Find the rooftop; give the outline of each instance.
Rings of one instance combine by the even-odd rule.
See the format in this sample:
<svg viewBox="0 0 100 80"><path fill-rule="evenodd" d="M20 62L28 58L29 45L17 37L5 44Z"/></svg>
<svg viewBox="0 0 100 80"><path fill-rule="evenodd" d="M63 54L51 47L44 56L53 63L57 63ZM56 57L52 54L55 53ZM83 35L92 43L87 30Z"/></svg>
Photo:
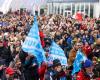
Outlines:
<svg viewBox="0 0 100 80"><path fill-rule="evenodd" d="M57 3L75 3L86 2L90 3L99 2L99 0L47 0L48 3L54 2Z"/></svg>

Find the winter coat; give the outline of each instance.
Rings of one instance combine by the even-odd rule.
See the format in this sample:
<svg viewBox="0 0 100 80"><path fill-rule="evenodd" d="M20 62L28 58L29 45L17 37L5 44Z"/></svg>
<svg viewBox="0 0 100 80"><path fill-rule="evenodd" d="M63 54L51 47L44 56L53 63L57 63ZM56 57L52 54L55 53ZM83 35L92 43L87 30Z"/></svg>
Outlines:
<svg viewBox="0 0 100 80"><path fill-rule="evenodd" d="M45 47L44 37L45 37L43 33L44 32L39 31L39 35L41 40L41 43L42 47Z"/></svg>
<svg viewBox="0 0 100 80"><path fill-rule="evenodd" d="M89 55L92 51L91 47L89 46L83 46L83 50L87 57L89 56Z"/></svg>
<svg viewBox="0 0 100 80"><path fill-rule="evenodd" d="M94 37L93 36L89 36L89 44L93 44L95 41Z"/></svg>
<svg viewBox="0 0 100 80"><path fill-rule="evenodd" d="M1 47L0 48L0 59L5 59L5 62L6 66L9 66L9 63L13 60L10 49L9 48Z"/></svg>
<svg viewBox="0 0 100 80"><path fill-rule="evenodd" d="M41 80L45 80L44 77L44 73L45 75L46 69L47 69L46 64L42 64L38 70L39 75L40 79Z"/></svg>
<svg viewBox="0 0 100 80"><path fill-rule="evenodd" d="M96 46L92 53L94 53L92 54L98 58L100 58L100 45L98 46Z"/></svg>
<svg viewBox="0 0 100 80"><path fill-rule="evenodd" d="M45 80L53 80L52 77L52 73L53 75L52 70L53 69L48 69L45 74L44 79Z"/></svg>
<svg viewBox="0 0 100 80"><path fill-rule="evenodd" d="M66 77L65 72L63 70L59 72L58 72L54 70L50 70L52 69L48 70L47 71L45 75L45 80L67 80Z"/></svg>
<svg viewBox="0 0 100 80"><path fill-rule="evenodd" d="M64 71L63 70L59 72L58 72L54 70L52 75L52 79L55 80L66 80L66 77L64 76L66 76Z"/></svg>
<svg viewBox="0 0 100 80"><path fill-rule="evenodd" d="M100 78L96 78L95 80L100 80Z"/></svg>
<svg viewBox="0 0 100 80"><path fill-rule="evenodd" d="M83 70L79 71L81 72L78 72L76 79L77 80L90 80L90 78L87 74L86 76Z"/></svg>
<svg viewBox="0 0 100 80"><path fill-rule="evenodd" d="M66 40L67 45L66 49L67 47L67 51L70 51L72 48L72 38L70 37L69 36Z"/></svg>
<svg viewBox="0 0 100 80"><path fill-rule="evenodd" d="M39 80L38 68L38 64L36 59L32 57L28 60L26 62L25 60L24 68L24 72L25 80ZM37 64L35 66L31 66L34 64Z"/></svg>
<svg viewBox="0 0 100 80"><path fill-rule="evenodd" d="M83 35L82 40L83 43L87 42L92 43L93 43L93 39L91 35L91 37L88 35Z"/></svg>
<svg viewBox="0 0 100 80"><path fill-rule="evenodd" d="M69 65L72 65L74 60L76 56L77 51L73 48L69 53L69 57L68 62Z"/></svg>

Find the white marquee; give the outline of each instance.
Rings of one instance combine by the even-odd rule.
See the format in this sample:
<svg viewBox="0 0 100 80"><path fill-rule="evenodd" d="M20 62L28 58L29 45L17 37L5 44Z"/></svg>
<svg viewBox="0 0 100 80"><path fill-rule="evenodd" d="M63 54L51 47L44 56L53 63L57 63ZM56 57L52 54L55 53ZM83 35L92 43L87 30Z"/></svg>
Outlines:
<svg viewBox="0 0 100 80"><path fill-rule="evenodd" d="M46 0L0 0L0 11L4 13L7 13L9 10L10 9L14 10L12 11L17 10L21 8L25 8L29 10L33 10L33 9L37 10L41 7L40 6L45 4L46 2Z"/></svg>

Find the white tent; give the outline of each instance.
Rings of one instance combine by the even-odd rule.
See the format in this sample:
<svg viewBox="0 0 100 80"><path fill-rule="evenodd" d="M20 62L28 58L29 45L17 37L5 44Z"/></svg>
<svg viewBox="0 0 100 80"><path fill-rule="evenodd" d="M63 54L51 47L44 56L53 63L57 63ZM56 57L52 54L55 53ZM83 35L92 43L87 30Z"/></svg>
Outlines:
<svg viewBox="0 0 100 80"><path fill-rule="evenodd" d="M9 10L9 8L11 4L12 0L0 0L0 11L4 13L4 14L8 12Z"/></svg>
<svg viewBox="0 0 100 80"><path fill-rule="evenodd" d="M2 7L5 0L0 0L0 12L2 12Z"/></svg>
<svg viewBox="0 0 100 80"><path fill-rule="evenodd" d="M19 10L21 8L26 8L26 9L34 11L34 10L38 10L38 12L40 8L43 4L44 6L46 2L46 0L0 0L0 11L4 12L2 13L7 13L9 10L10 8L12 11Z"/></svg>
<svg viewBox="0 0 100 80"><path fill-rule="evenodd" d="M46 0L13 0L10 7L12 10L12 11L17 10L19 10L21 8L26 8L27 10L31 10L33 13L34 15L35 11L39 11L37 12L40 13L40 8L44 5L46 4Z"/></svg>

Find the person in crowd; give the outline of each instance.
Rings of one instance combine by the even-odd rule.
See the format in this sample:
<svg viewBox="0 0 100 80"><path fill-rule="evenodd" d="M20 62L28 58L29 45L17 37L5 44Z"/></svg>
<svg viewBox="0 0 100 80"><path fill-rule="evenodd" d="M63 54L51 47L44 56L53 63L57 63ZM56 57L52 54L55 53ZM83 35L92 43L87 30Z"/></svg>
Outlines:
<svg viewBox="0 0 100 80"><path fill-rule="evenodd" d="M6 75L5 78L6 76L5 80L13 80L14 78L14 74L15 72L13 68L8 67L7 69L6 67L5 73Z"/></svg>
<svg viewBox="0 0 100 80"><path fill-rule="evenodd" d="M55 59L54 61L53 59L53 65L52 78L54 80L66 80L65 74L64 70L63 70L59 59Z"/></svg>
<svg viewBox="0 0 100 80"><path fill-rule="evenodd" d="M100 80L100 62L95 65L93 70L94 74L94 79L96 80Z"/></svg>
<svg viewBox="0 0 100 80"><path fill-rule="evenodd" d="M34 80L32 79L36 80L39 80L38 65L38 63L36 58L32 55L29 55L29 53L25 60L24 67L25 70L24 71L25 80Z"/></svg>
<svg viewBox="0 0 100 80"><path fill-rule="evenodd" d="M66 80L66 74L65 76L66 72L65 74L66 70L63 69L59 60L60 59L55 59L54 61L53 59L53 64L49 63L47 68L47 72L45 74L45 80Z"/></svg>
<svg viewBox="0 0 100 80"><path fill-rule="evenodd" d="M71 67L70 69L68 68L68 70L63 69L63 67L59 61L60 60L54 60L52 63L54 64L51 66L50 67L48 63L44 64L44 61L39 67L36 58L21 50L22 45L25 39L28 34L29 30L30 30L34 20L33 19L34 16L27 10L26 10L22 12L18 11L8 13L0 17L0 79L4 75L4 71L7 71L7 73L8 79L9 77L9 68L6 70L6 67L10 66L9 67L10 67L13 74L17 72L17 75L14 75L10 78L15 78L15 79L24 77L23 80L39 80L40 77L40 80L53 80L60 79L64 80L65 76L67 76L67 79L71 80L71 73L73 65L74 59L75 61L76 54L79 49L87 56L87 58L91 60L91 61L88 61L89 64L92 60L96 67L96 63L99 61L100 61L100 37L100 19L91 18L87 16L81 21L79 21L75 19L61 15L48 15L38 16L39 31L40 41L41 39L41 44L43 48L46 53L46 57L47 57L49 53L49 49L51 45L52 40L53 40L63 49L66 56L68 60L68 67ZM87 67L92 65L85 66L85 62L84 65L79 73L80 76L82 72L82 74L83 76L90 79L91 77L88 70L89 70L92 72L92 67L91 70ZM14 63L14 67L11 66L11 63ZM96 73L97 69L96 68L93 72ZM16 56L20 57L17 60ZM76 79L81 80L80 78L78 79L78 78ZM87 65L87 60L86 63ZM12 71L15 70L14 72ZM66 74L69 73L68 75ZM85 74L86 72L86 76Z"/></svg>
<svg viewBox="0 0 100 80"><path fill-rule="evenodd" d="M44 80L52 80L52 76L53 66L52 68L53 64L52 63L48 63L47 66L47 72L46 70Z"/></svg>
<svg viewBox="0 0 100 80"><path fill-rule="evenodd" d="M42 62L42 63L38 70L40 80L45 80L45 75L47 68L47 64L44 62ZM48 78L48 80L49 80L49 79Z"/></svg>
<svg viewBox="0 0 100 80"><path fill-rule="evenodd" d="M100 58L100 53L99 55L100 51L100 39L98 38L96 42L96 44L94 44L94 47L90 53L88 57L88 58L92 60L94 56L95 57L98 59Z"/></svg>
<svg viewBox="0 0 100 80"><path fill-rule="evenodd" d="M77 80L89 80L93 79L93 74L94 76L93 69L93 64L91 60L87 60L83 63L82 68L78 73L76 79Z"/></svg>
<svg viewBox="0 0 100 80"><path fill-rule="evenodd" d="M13 59L12 54L11 56L11 52L9 48L8 46L8 48L4 47L3 42L3 40L0 40L0 60L5 59L5 65L8 66L9 66L9 64Z"/></svg>
<svg viewBox="0 0 100 80"><path fill-rule="evenodd" d="M78 50L81 48L82 44L80 43L75 43L75 44L73 48L73 49L70 50L69 55L68 62L69 66L73 66L72 65L74 61Z"/></svg>

